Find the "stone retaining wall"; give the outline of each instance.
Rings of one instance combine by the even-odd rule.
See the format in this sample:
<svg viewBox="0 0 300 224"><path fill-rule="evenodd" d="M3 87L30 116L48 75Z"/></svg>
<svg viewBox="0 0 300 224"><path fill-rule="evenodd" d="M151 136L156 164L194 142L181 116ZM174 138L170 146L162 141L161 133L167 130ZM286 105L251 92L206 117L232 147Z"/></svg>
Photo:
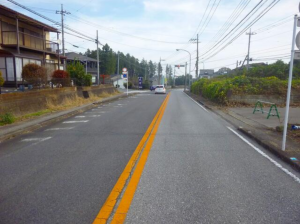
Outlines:
<svg viewBox="0 0 300 224"><path fill-rule="evenodd" d="M76 97L84 98L83 91L85 91L98 97L105 93L111 94L117 91L112 85L107 86L78 87L68 87L57 89L49 89L35 90L24 92L22 92L3 94L0 95L0 115L8 112L12 113L16 116L21 116L27 114L36 112L47 109L47 104L50 103L53 105L59 105L63 103L67 99L76 99Z"/></svg>

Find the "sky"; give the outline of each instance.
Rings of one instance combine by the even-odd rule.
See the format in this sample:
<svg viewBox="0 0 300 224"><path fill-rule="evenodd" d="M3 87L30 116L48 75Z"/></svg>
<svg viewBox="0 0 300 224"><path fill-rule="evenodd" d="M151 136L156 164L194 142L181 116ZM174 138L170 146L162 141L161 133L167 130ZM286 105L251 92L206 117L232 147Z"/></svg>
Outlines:
<svg viewBox="0 0 300 224"><path fill-rule="evenodd" d="M288 62L291 49L293 22L293 16L299 12L298 6L299 2L294 0L170 0L55 0L14 0L17 2L60 23L61 18L59 14L56 14L56 10L60 10L62 2L65 10L70 13L64 17L67 26L92 38L96 38L96 29L99 34L99 41L103 44L107 44L116 52L118 51L132 55L140 60L144 59L148 61L158 62L162 60L163 67L167 64L175 65L189 63L189 55L186 51L191 52L191 74L195 75L196 51L197 44L189 41L199 35L199 69L212 69L216 71L222 67L235 68L237 62L244 61L247 54L249 37L246 33L249 29L243 31L251 21L273 2L279 2L250 27L254 35L251 35L250 56L253 60L251 63L263 62L268 63L274 63L278 58ZM70 35L66 33L65 38L67 51L85 52L87 48L95 51L96 43ZM5 0L0 0L0 4L4 5L38 20L59 28L50 22ZM242 19L259 3L255 14L251 17L244 20ZM176 69L176 75L184 74L184 69ZM175 51L180 48L185 51ZM239 37L235 38L240 33Z"/></svg>

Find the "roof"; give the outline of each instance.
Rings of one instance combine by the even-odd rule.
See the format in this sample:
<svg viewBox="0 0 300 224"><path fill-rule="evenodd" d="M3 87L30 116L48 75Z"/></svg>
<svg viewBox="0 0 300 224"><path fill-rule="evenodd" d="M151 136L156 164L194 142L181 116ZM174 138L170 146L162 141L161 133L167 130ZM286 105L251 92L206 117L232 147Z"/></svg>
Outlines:
<svg viewBox="0 0 300 224"><path fill-rule="evenodd" d="M45 31L47 31L59 33L60 31L56 28L50 26L46 24L36 20L23 14L11 9L4 6L0 4L0 14L1 14L8 17L14 18L18 18L19 21L26 23L39 28L44 28Z"/></svg>
<svg viewBox="0 0 300 224"><path fill-rule="evenodd" d="M114 81L116 81L122 79L121 76L122 75L113 74L115 75L111 75L110 78Z"/></svg>
<svg viewBox="0 0 300 224"><path fill-rule="evenodd" d="M79 54L74 52L70 52L65 54L67 58L67 60L74 60L74 59L82 61L87 61L85 60L90 61L97 62L97 60L93 58L88 57L84 55Z"/></svg>
<svg viewBox="0 0 300 224"><path fill-rule="evenodd" d="M213 75L214 74L214 70L212 69L200 69L200 75Z"/></svg>

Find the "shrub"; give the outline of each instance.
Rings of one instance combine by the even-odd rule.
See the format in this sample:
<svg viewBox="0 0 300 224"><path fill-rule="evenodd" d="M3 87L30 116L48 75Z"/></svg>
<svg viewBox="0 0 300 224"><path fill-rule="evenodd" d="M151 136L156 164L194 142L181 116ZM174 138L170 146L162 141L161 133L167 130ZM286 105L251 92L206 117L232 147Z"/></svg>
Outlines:
<svg viewBox="0 0 300 224"><path fill-rule="evenodd" d="M31 63L24 66L22 72L22 76L23 80L29 83L29 84L33 84L35 86L40 86L41 84L45 84L47 81L47 73L45 68L36 64Z"/></svg>
<svg viewBox="0 0 300 224"><path fill-rule="evenodd" d="M227 102L227 97L229 94L242 95L246 94L253 95L263 94L272 95L285 96L287 92L287 80L281 80L275 77L258 78L254 77L247 77L243 75L230 78L220 77L212 79L201 79L193 83L191 90L194 94L199 94L213 101L226 104ZM300 79L295 79L292 83L292 88L296 90L300 90Z"/></svg>
<svg viewBox="0 0 300 224"><path fill-rule="evenodd" d="M75 79L75 84L78 86L90 86L92 83L92 76L88 74L85 73L85 69L83 65L77 60L74 60L73 62L67 65L67 71L70 75L72 79Z"/></svg>
<svg viewBox="0 0 300 224"><path fill-rule="evenodd" d="M55 70L52 74L52 83L56 85L59 84L60 84L64 87L65 86L69 86L71 85L71 81L69 73L63 70Z"/></svg>
<svg viewBox="0 0 300 224"><path fill-rule="evenodd" d="M4 115L0 115L0 123L1 125L10 124L14 122L15 120L15 116L14 118L13 114L9 113L5 113Z"/></svg>

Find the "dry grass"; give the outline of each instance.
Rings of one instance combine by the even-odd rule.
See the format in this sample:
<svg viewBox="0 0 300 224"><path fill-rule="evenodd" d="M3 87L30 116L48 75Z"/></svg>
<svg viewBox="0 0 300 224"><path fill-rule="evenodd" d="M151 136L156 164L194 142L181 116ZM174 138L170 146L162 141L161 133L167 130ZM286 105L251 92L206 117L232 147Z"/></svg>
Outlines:
<svg viewBox="0 0 300 224"><path fill-rule="evenodd" d="M77 95L73 97L66 98L59 104L56 103L58 99L54 96L50 99L47 102L47 107L49 110L56 111L64 110L90 103L101 100L101 99L113 96L118 94L118 92L117 92L110 94L106 92L105 92L100 95L102 96L96 96L95 94L89 93L89 98L85 99L86 98L78 97Z"/></svg>

